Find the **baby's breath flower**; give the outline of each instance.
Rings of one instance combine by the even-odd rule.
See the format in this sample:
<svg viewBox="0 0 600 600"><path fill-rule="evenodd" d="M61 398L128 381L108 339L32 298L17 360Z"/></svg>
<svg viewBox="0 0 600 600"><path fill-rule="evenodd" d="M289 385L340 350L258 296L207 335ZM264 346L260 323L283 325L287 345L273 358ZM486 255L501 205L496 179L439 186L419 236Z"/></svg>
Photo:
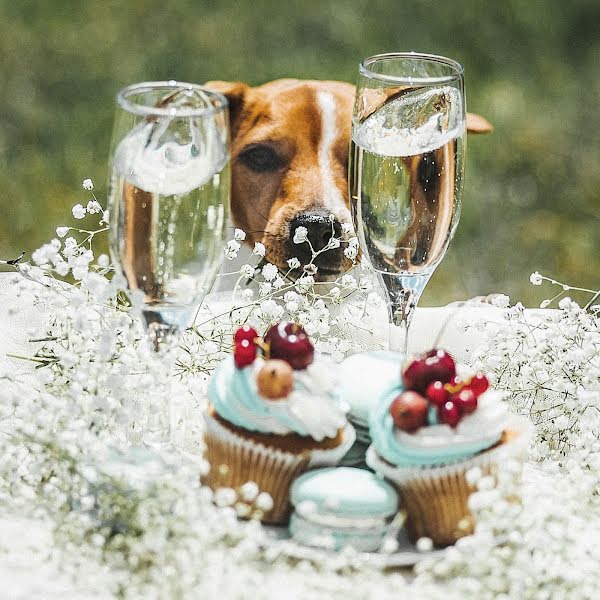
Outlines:
<svg viewBox="0 0 600 600"><path fill-rule="evenodd" d="M303 226L300 226L296 228L293 238L293 242L296 244L300 244L305 242L308 238L308 232L307 228Z"/></svg>
<svg viewBox="0 0 600 600"><path fill-rule="evenodd" d="M242 241L246 239L246 234L242 229L236 228L234 231L234 240L238 241Z"/></svg>
<svg viewBox="0 0 600 600"><path fill-rule="evenodd" d="M240 249L241 249L241 245L237 241L233 240L229 240L226 245L225 251L225 255L228 260L232 260L236 258Z"/></svg>
<svg viewBox="0 0 600 600"><path fill-rule="evenodd" d="M87 205L86 209L89 214L94 214L99 213L103 210L102 209L101 205L95 200L90 200Z"/></svg>
<svg viewBox="0 0 600 600"><path fill-rule="evenodd" d="M275 265L268 263L262 269L262 274L265 280L268 281L273 281L277 275L278 271L277 267Z"/></svg>
<svg viewBox="0 0 600 600"><path fill-rule="evenodd" d="M106 254L102 254L98 256L97 263L99 267L105 268L109 266L110 262L109 258Z"/></svg>
<svg viewBox="0 0 600 600"><path fill-rule="evenodd" d="M417 540L416 545L418 551L421 552L430 552L433 548L433 543L431 539L427 537L422 537Z"/></svg>
<svg viewBox="0 0 600 600"><path fill-rule="evenodd" d="M259 256L264 257L266 253L266 249L264 244L260 242L256 242L254 246L253 253L254 254Z"/></svg>
<svg viewBox="0 0 600 600"><path fill-rule="evenodd" d="M537 286L541 285L543 281L543 277L539 274L540 273L536 271L530 275L530 283Z"/></svg>
<svg viewBox="0 0 600 600"><path fill-rule="evenodd" d="M241 486L240 491L240 495L241 499L247 502L253 502L259 494L259 490L258 486L255 482L249 481Z"/></svg>
<svg viewBox="0 0 600 600"><path fill-rule="evenodd" d="M215 502L218 506L222 507L231 506L236 502L237 496L236 492L231 488L227 487L223 487L216 490L215 495Z"/></svg>
<svg viewBox="0 0 600 600"><path fill-rule="evenodd" d="M491 300L492 305L501 308L507 308L510 304L510 300L509 296L502 294L494 294Z"/></svg>
<svg viewBox="0 0 600 600"><path fill-rule="evenodd" d="M272 290L272 284L269 282L263 282L259 284L259 295L262 296L266 296L270 294Z"/></svg>
<svg viewBox="0 0 600 600"><path fill-rule="evenodd" d="M72 214L74 218L79 219L83 219L86 215L86 210L81 204L77 204L72 207Z"/></svg>
<svg viewBox="0 0 600 600"><path fill-rule="evenodd" d="M240 269L240 274L245 277L248 278L252 278L254 275L255 269L256 268L249 264L244 264Z"/></svg>
<svg viewBox="0 0 600 600"><path fill-rule="evenodd" d="M358 249L352 246L349 246L344 249L344 256L350 260L355 260L358 254Z"/></svg>
<svg viewBox="0 0 600 600"><path fill-rule="evenodd" d="M294 257L292 258L290 258L287 262L290 269L295 269L299 268L301 264L298 258Z"/></svg>
<svg viewBox="0 0 600 600"><path fill-rule="evenodd" d="M346 275L343 275L340 281L340 285L345 288L353 289L357 287L357 285L358 285L356 280L353 276L349 274L344 274Z"/></svg>
<svg viewBox="0 0 600 600"><path fill-rule="evenodd" d="M269 493L261 492L256 499L255 503L256 507L264 512L270 511L273 507L273 500Z"/></svg>
<svg viewBox="0 0 600 600"><path fill-rule="evenodd" d="M311 275L304 275L295 281L295 286L297 291L301 294L307 292L314 283L314 277Z"/></svg>
<svg viewBox="0 0 600 600"><path fill-rule="evenodd" d="M92 179L88 178L83 180L82 185L83 189L90 191L93 190L94 186Z"/></svg>
<svg viewBox="0 0 600 600"><path fill-rule="evenodd" d="M62 226L56 228L56 235L60 238L64 238L67 234L70 228L68 227Z"/></svg>

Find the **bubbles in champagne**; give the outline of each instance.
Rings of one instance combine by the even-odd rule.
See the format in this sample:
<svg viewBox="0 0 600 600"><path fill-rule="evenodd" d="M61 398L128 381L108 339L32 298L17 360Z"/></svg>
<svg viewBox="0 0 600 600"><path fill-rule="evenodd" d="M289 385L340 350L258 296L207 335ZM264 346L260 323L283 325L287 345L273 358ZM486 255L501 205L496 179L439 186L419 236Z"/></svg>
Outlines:
<svg viewBox="0 0 600 600"><path fill-rule="evenodd" d="M465 129L462 99L459 91L451 86L425 90L401 90L396 97L386 102L361 123L355 123L352 136L350 185L353 213L365 253L376 270L385 273L426 274L432 272L444 255L458 219L458 215L462 174L462 148Z"/></svg>

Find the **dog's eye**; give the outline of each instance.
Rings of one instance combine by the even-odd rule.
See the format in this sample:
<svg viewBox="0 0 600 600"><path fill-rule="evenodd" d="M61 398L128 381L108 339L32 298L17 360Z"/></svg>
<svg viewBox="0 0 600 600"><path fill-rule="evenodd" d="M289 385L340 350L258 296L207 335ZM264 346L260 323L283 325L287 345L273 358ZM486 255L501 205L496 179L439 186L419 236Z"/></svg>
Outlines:
<svg viewBox="0 0 600 600"><path fill-rule="evenodd" d="M282 160L271 147L264 145L256 145L248 148L242 152L239 158L244 165L256 172L268 172L278 170L282 165Z"/></svg>

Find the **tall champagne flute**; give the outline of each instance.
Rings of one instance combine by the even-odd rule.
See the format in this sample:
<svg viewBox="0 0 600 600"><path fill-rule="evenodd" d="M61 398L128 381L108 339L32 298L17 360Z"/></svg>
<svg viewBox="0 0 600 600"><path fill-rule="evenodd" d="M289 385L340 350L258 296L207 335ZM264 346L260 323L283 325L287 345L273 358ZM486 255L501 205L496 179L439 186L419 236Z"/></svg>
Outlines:
<svg viewBox="0 0 600 600"><path fill-rule="evenodd" d="M214 282L222 260L230 190L229 145L229 127L226 98L197 85L170 81L134 84L119 92L111 148L109 190L110 222L110 246L113 260L120 268L133 297L140 300L149 338L155 350L160 350L161 343L190 323L196 310Z"/></svg>
<svg viewBox="0 0 600 600"><path fill-rule="evenodd" d="M390 349L407 353L408 331L416 305L431 275L444 256L458 224L463 181L466 128L466 114L462 66L453 60L438 56L412 53L381 54L368 58L360 64L352 126L349 172L351 208L362 251L386 291L390 321Z"/></svg>

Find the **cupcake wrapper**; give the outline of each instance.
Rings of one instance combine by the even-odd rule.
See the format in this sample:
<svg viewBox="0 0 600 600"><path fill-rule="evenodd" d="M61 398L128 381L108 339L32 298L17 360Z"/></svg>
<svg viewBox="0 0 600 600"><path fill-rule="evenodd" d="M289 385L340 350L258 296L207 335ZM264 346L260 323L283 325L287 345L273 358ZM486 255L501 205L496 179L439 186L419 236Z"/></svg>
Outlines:
<svg viewBox="0 0 600 600"><path fill-rule="evenodd" d="M400 493L403 507L406 512L405 526L412 541L428 536L438 546L445 546L455 543L457 539L473 532L475 523L468 507L468 497L476 489L467 482L466 473L474 467L479 467L485 475L493 473L497 466L506 460L513 458L524 458L527 452L529 437L529 427L519 419L511 422L510 430L517 433L515 437L477 455L456 463L437 467L404 468L391 465L380 457L372 445L367 452L367 463L371 468L394 484Z"/></svg>
<svg viewBox="0 0 600 600"><path fill-rule="evenodd" d="M256 482L261 492L269 493L273 501L273 508L264 515L262 522L275 524L287 522L290 513L289 492L293 480L306 470L318 466L332 466L338 463L354 440L354 429L349 425L344 431L343 442L338 447L327 450L314 450L295 454L268 447L233 433L208 414L204 414L206 424L204 440L206 446L205 457L211 465L209 473L202 477L202 483L214 490L223 487L237 488L249 481Z"/></svg>

